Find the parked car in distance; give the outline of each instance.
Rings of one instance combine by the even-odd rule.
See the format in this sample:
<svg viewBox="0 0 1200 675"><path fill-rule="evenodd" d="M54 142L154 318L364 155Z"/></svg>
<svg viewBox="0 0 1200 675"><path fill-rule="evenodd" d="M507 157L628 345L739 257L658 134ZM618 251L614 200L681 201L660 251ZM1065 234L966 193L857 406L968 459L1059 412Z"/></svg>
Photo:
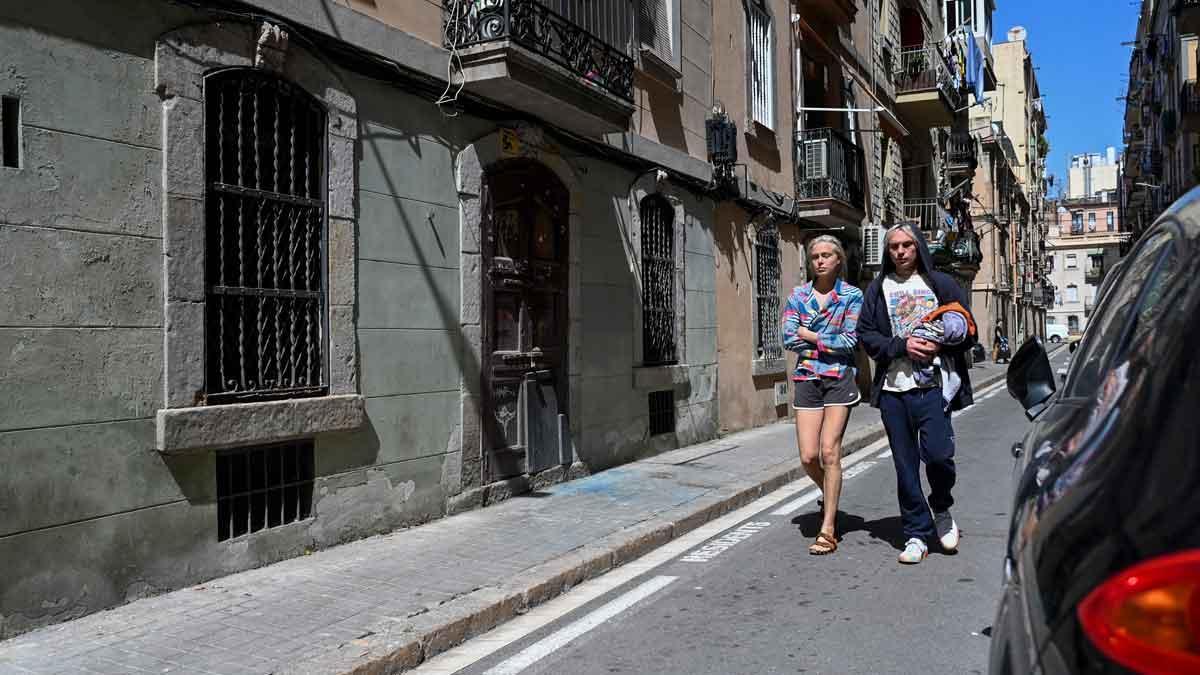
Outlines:
<svg viewBox="0 0 1200 675"><path fill-rule="evenodd" d="M1101 297L1059 391L1042 340L1033 337L1018 350L1008 370L1008 388L1034 422L1025 438L1014 445L1014 497L1004 563L1003 591L994 624L989 667L994 675L1017 673L1200 673L1200 498L1200 447L1196 440L1196 411L1200 410L1200 357L1193 340L1200 331L1200 285L1193 282L1200 270L1200 189L1177 201L1134 247Z"/></svg>
<svg viewBox="0 0 1200 675"><path fill-rule="evenodd" d="M1067 326L1060 324L1048 324L1045 326L1046 338L1049 342L1056 344L1066 341L1070 335Z"/></svg>

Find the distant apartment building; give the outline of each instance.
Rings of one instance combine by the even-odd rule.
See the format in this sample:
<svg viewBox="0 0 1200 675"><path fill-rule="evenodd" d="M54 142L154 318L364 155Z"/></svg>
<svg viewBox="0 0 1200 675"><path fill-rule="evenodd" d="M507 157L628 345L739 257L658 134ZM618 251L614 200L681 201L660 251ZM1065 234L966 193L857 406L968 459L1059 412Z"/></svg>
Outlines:
<svg viewBox="0 0 1200 675"><path fill-rule="evenodd" d="M1073 155L1069 159L1067 188L1065 198L1070 199L1086 198L1109 193L1117 193L1121 168L1119 155L1114 147L1108 147L1105 153L1089 153Z"/></svg>
<svg viewBox="0 0 1200 675"><path fill-rule="evenodd" d="M1101 196L1066 199L1052 204L1055 224L1050 228L1047 246L1051 270L1050 279L1054 288L1053 304L1048 309L1047 323L1066 326L1072 336L1084 331L1095 308L1098 290L1105 277L1120 258L1120 247L1129 240L1130 234L1121 230L1119 203L1115 194L1109 193Z"/></svg>
<svg viewBox="0 0 1200 675"><path fill-rule="evenodd" d="M983 156L972 178L974 198L972 209L980 236L982 263L972 286L973 309L985 343L990 344L995 327L1001 324L1007 337L1018 344L1029 336L1044 334L1047 288L1044 234L1048 215L1045 207L1046 115L1026 30L1017 26L1008 32L1006 42L993 44L997 84L995 101L972 112L971 126L983 149Z"/></svg>

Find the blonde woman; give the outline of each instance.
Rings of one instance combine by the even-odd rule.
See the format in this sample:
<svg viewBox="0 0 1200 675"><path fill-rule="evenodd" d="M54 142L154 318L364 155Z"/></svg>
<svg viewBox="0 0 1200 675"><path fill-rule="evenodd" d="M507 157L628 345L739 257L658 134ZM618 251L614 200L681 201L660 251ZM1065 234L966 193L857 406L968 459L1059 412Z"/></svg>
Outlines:
<svg viewBox="0 0 1200 675"><path fill-rule="evenodd" d="M832 236L822 235L811 240L806 248L810 281L794 289L783 313L782 337L785 348L798 354L793 376L794 394L793 406L798 443L802 464L807 474L823 493L822 527L808 550L813 555L831 554L837 550L836 516L842 483L841 458L843 436L851 409L861 398L855 380L854 353L858 342L857 325L863 301L863 293L840 278L846 257L840 242Z"/></svg>

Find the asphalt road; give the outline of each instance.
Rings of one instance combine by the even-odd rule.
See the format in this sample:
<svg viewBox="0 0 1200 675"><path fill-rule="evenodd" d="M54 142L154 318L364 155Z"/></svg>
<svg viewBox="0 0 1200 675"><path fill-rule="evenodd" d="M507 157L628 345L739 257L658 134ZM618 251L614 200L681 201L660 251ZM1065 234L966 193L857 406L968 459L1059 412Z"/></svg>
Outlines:
<svg viewBox="0 0 1200 675"><path fill-rule="evenodd" d="M522 636L519 626L509 627L507 637L495 630L427 664L418 672L499 675L507 673L605 675L616 673L680 673L724 675L738 673L984 673L1000 580L1012 480L1011 444L1023 434L1028 422L1001 386L956 418L958 482L952 511L964 534L956 556L934 552L919 566L901 566L895 559L903 545L890 452L884 442L856 455L848 470L838 524L842 541L835 555L814 557L805 551L820 525L812 487L766 497L688 545L685 541L642 567L601 577L600 591L585 584L562 598L557 607L534 610L544 616ZM878 415L872 408L859 407L854 415ZM1065 360L1066 349L1053 358L1056 370Z"/></svg>

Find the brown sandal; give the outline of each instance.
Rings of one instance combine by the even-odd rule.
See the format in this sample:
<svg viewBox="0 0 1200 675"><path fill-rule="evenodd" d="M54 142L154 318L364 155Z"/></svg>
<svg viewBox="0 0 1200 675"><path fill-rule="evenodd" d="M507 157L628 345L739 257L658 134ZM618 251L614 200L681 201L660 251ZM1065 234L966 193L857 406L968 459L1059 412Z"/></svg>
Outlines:
<svg viewBox="0 0 1200 675"><path fill-rule="evenodd" d="M826 555L834 553L838 547L836 537L820 531L808 550L811 555Z"/></svg>

